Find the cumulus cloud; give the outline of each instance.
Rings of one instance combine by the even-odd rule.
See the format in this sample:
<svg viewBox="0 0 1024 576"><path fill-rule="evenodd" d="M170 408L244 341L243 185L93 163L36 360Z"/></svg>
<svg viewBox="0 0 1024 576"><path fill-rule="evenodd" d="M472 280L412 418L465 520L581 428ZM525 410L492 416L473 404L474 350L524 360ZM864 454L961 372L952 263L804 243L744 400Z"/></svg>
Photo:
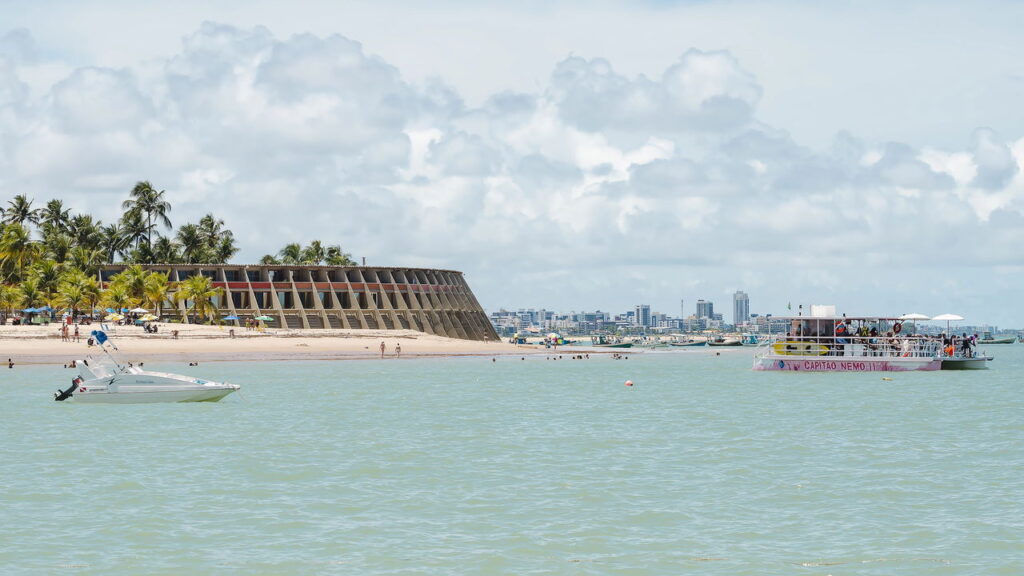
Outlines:
<svg viewBox="0 0 1024 576"><path fill-rule="evenodd" d="M725 52L703 52L695 49L687 52L656 81L641 76L631 79L615 72L610 62L602 58L587 59L573 55L559 63L552 75L549 96L557 103L564 118L573 125L588 131L611 129L632 131L725 130L741 127L752 119L753 110L761 94L761 89L751 75L743 70L732 56Z"/></svg>
<svg viewBox="0 0 1024 576"><path fill-rule="evenodd" d="M1022 238L1024 140L1005 140L992 130L979 129L963 150L863 141L852 132L838 133L830 149L816 150L795 141L785 129L758 120L757 109L764 87L727 51L688 50L653 78L618 72L606 58L571 56L554 64L549 80L534 92L500 92L471 109L443 78L410 84L400 70L347 36L302 34L280 39L271 30L205 23L183 39L179 52L129 70L95 65L70 68L37 96L21 77L40 62L29 36L23 31L0 37L0 187L7 197L26 192L41 202L56 196L108 220L118 217L117 204L137 179L148 179L169 193L179 225L212 210L222 215L244 245L240 260L252 261L290 241L335 241L374 264L435 266L466 270L485 305L621 305L621 293L637 293L636 282L662 287L736 285L739 279L767 292L795 282L828 294L865 292L886 278L910 294L920 289L897 272L910 269L936 271L954 260L1005 269L1018 263L1014 247ZM566 287L553 294L539 278L555 278Z"/></svg>

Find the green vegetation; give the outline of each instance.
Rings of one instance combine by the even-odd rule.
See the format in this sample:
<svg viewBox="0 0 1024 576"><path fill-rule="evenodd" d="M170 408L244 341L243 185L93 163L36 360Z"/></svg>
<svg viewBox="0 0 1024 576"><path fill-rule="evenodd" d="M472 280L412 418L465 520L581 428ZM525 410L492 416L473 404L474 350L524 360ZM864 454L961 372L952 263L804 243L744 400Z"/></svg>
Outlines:
<svg viewBox="0 0 1024 576"><path fill-rule="evenodd" d="M288 244L278 252L278 256L264 255L258 263L267 265L280 264L310 265L355 266L356 262L351 259L351 255L342 251L340 245L333 245L325 246L318 240L314 240L308 246L303 247L298 243Z"/></svg>
<svg viewBox="0 0 1024 576"><path fill-rule="evenodd" d="M139 181L121 206L124 212L118 222L106 224L88 214L74 214L58 199L49 200L42 208L34 208L34 200L18 194L0 209L0 323L22 308L48 306L53 309L88 313L97 307L130 308L142 305L155 311L158 316L165 305L183 301L195 320L206 318L213 320L223 290L214 286L208 277L194 276L172 287L166 274L145 271L140 264L226 264L238 251L232 231L225 228L225 222L211 213L204 216L196 223L187 223L174 230L169 216L173 209L164 190L157 190L149 181ZM280 259L266 255L260 263L356 265L339 245L325 246L317 239L308 246L289 244L279 252ZM104 289L96 276L101 265L116 262L128 264L127 268L110 279Z"/></svg>

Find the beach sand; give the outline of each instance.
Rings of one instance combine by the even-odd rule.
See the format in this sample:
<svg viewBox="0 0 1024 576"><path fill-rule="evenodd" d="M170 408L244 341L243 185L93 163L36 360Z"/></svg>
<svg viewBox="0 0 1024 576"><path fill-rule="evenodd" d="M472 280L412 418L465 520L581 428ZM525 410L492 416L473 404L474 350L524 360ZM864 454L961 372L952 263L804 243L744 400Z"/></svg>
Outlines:
<svg viewBox="0 0 1024 576"><path fill-rule="evenodd" d="M396 344L401 346L400 358L519 355L552 352L538 346L510 344L506 342L485 342L446 338L409 330L307 330L269 329L259 332L235 328L235 338L230 337L229 328L175 324L161 324L159 334L145 334L140 326L112 326L106 332L119 349L121 358L130 362L253 361L369 359L381 357L380 342L386 343L385 358L396 358ZM0 361L10 358L15 364L62 364L99 352L94 346L91 350L86 343L91 330L100 328L99 324L80 326L80 342L62 342L58 323L47 326L0 326ZM172 329L179 332L178 339L172 338Z"/></svg>

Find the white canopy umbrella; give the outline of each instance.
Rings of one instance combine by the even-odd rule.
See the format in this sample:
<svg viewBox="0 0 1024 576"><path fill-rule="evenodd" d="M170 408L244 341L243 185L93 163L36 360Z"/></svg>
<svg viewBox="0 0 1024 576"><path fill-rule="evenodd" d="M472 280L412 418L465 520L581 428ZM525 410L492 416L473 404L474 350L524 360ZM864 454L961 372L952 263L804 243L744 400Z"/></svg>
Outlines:
<svg viewBox="0 0 1024 576"><path fill-rule="evenodd" d="M899 320L904 321L911 321L913 326L913 333L916 333L916 322L920 320L926 320L924 321L931 319L927 316L919 313L907 313L909 314L904 314L899 317Z"/></svg>
<svg viewBox="0 0 1024 576"><path fill-rule="evenodd" d="M947 324L947 328L945 333L947 337L950 335L950 321L961 321L965 319L964 317L954 314L942 314L931 319L934 321L946 321Z"/></svg>
<svg viewBox="0 0 1024 576"><path fill-rule="evenodd" d="M137 308L129 310L132 313L143 314L149 312L149 310L141 308Z"/></svg>

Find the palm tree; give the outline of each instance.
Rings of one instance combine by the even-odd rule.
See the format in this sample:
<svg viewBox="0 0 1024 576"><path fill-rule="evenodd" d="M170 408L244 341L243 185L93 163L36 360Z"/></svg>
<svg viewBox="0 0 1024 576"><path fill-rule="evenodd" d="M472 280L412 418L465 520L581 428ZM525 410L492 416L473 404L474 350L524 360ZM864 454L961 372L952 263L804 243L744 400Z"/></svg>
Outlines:
<svg viewBox="0 0 1024 576"><path fill-rule="evenodd" d="M206 244L198 226L194 224L187 224L180 227L177 233L176 238L181 247L181 253L185 263L195 263L203 260L203 254Z"/></svg>
<svg viewBox="0 0 1024 576"><path fill-rule="evenodd" d="M74 291L79 292L84 300L80 309L87 309L91 311L95 306L100 297L100 291L99 283L95 276L88 276L82 271L75 269L71 269L64 275L63 279L58 288L58 304L60 304L60 297L68 287L73 287Z"/></svg>
<svg viewBox="0 0 1024 576"><path fill-rule="evenodd" d="M131 238L126 235L125 230L116 224L110 224L101 228L101 248L105 256L106 263L113 263L118 256L122 257L131 242Z"/></svg>
<svg viewBox="0 0 1024 576"><path fill-rule="evenodd" d="M356 262L351 259L351 255L343 251L340 245L330 245L326 250L325 263L332 266L355 266Z"/></svg>
<svg viewBox="0 0 1024 576"><path fill-rule="evenodd" d="M52 229L50 233L44 235L43 244L45 256L61 263L65 262L70 256L71 251L75 246L73 238L66 233L62 232L57 232Z"/></svg>
<svg viewBox="0 0 1024 576"><path fill-rule="evenodd" d="M235 243L232 232L229 230L224 232L212 250L214 258L214 262L222 264L228 262L239 250Z"/></svg>
<svg viewBox="0 0 1024 576"><path fill-rule="evenodd" d="M58 284L60 283L63 272L63 265L53 260L48 259L44 259L35 263L29 273L29 277L35 279L41 292L48 298L57 292Z"/></svg>
<svg viewBox="0 0 1024 576"><path fill-rule="evenodd" d="M211 212L200 219L198 225L199 231L204 241L207 246L214 246L217 242L224 228L224 221L220 219L215 218Z"/></svg>
<svg viewBox="0 0 1024 576"><path fill-rule="evenodd" d="M144 299L146 282L149 273L138 264L132 264L111 278L111 285L116 284L123 285L132 298L140 301Z"/></svg>
<svg viewBox="0 0 1024 576"><path fill-rule="evenodd" d="M68 231L70 220L70 210L64 208L61 200L57 199L51 199L39 213L39 222L44 231L63 233Z"/></svg>
<svg viewBox="0 0 1024 576"><path fill-rule="evenodd" d="M162 223L166 228L170 229L172 225L167 215L171 210L171 204L165 200L165 191L156 191L148 181L140 181L135 185L130 194L131 198L122 202L122 208L127 212L133 212L146 215L147 245L152 246L151 235L153 227L158 223Z"/></svg>
<svg viewBox="0 0 1024 576"><path fill-rule="evenodd" d="M152 272L146 278L144 288L144 301L149 308L153 308L158 317L161 315L163 303L168 300L169 288L168 276L163 273Z"/></svg>
<svg viewBox="0 0 1024 576"><path fill-rule="evenodd" d="M319 240L313 240L307 247L302 250L301 259L303 264L320 265L326 257L326 251L322 244Z"/></svg>
<svg viewBox="0 0 1024 576"><path fill-rule="evenodd" d="M80 246L76 246L71 252L68 262L71 267L81 271L88 276L95 276L99 269L100 264L104 262L104 255L102 251L97 249L92 249Z"/></svg>
<svg viewBox="0 0 1024 576"><path fill-rule="evenodd" d="M38 282L33 278L29 278L20 284L20 290L23 296L22 304L30 307L34 307L45 303L47 299L43 293L39 288Z"/></svg>
<svg viewBox="0 0 1024 576"><path fill-rule="evenodd" d="M212 286L212 280L206 276L196 275L178 283L174 297L177 302L185 301L186 303L191 302L191 308L195 315L197 323L199 317L206 316L212 319L214 313L216 309L213 303L214 298L219 298L223 293L223 288Z"/></svg>
<svg viewBox="0 0 1024 576"><path fill-rule="evenodd" d="M81 284L62 282L59 286L53 302L56 309L63 309L67 308L71 309L72 318L77 317L79 311L84 309L89 305L90 297L86 290Z"/></svg>
<svg viewBox="0 0 1024 576"><path fill-rule="evenodd" d="M112 283L103 291L100 298L100 302L107 307L117 310L134 307L139 302L133 299L124 285Z"/></svg>
<svg viewBox="0 0 1024 576"><path fill-rule="evenodd" d="M18 286L0 285L0 308L4 313L3 320L5 324L7 316L12 314L13 310L21 307L24 300L24 295Z"/></svg>
<svg viewBox="0 0 1024 576"><path fill-rule="evenodd" d="M39 255L41 251L39 244L32 241L29 229L22 224L11 224L5 228L4 234L0 241L0 263L8 273L13 273L16 281L24 278L24 271Z"/></svg>
<svg viewBox="0 0 1024 576"><path fill-rule="evenodd" d="M123 214L120 221L121 234L125 237L126 243L124 251L131 245L138 247L143 241L148 239L151 229L146 223L141 212L135 211L128 211Z"/></svg>
<svg viewBox="0 0 1024 576"><path fill-rule="evenodd" d="M278 254L280 257L282 263L287 264L300 264L302 261L302 249L299 243L290 243L285 246Z"/></svg>
<svg viewBox="0 0 1024 576"><path fill-rule="evenodd" d="M153 258L155 262L166 263L178 263L181 259L178 245L169 237L159 236L153 247Z"/></svg>
<svg viewBox="0 0 1024 576"><path fill-rule="evenodd" d="M69 229L69 233L74 240L77 246L92 249L97 249L101 247L103 238L101 228L102 222L94 220L92 216L87 214L81 214L73 217L70 222Z"/></svg>
<svg viewBox="0 0 1024 576"><path fill-rule="evenodd" d="M277 265L282 263L274 256L269 254L260 257L259 264L264 265Z"/></svg>
<svg viewBox="0 0 1024 576"><path fill-rule="evenodd" d="M10 224L19 224L23 225L27 223L38 224L39 220L39 209L32 209L32 200L28 199L25 195L16 195L13 199L9 201L9 208L6 209L4 215L4 222Z"/></svg>

